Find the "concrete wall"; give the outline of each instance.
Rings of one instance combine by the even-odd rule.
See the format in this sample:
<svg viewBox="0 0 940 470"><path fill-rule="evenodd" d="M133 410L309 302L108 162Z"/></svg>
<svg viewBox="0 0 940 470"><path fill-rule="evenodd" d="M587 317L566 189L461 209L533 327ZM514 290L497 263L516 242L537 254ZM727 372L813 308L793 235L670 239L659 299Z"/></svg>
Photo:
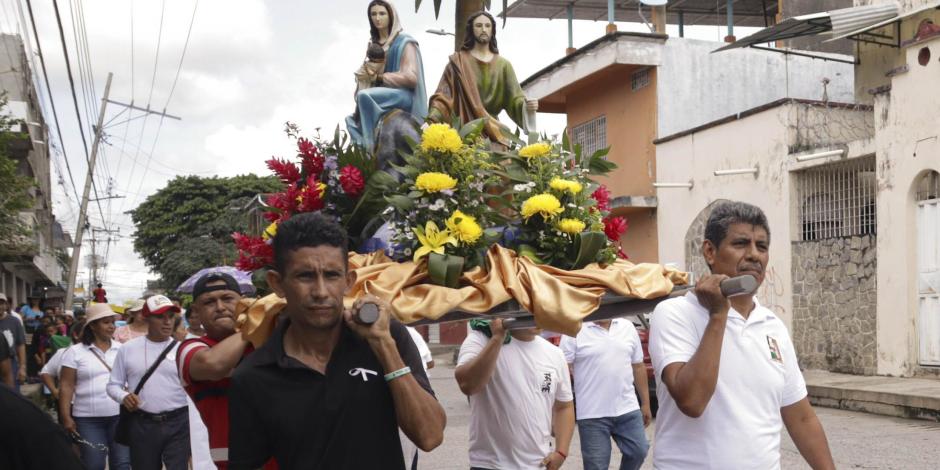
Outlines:
<svg viewBox="0 0 940 470"><path fill-rule="evenodd" d="M864 43L858 43L858 57L859 63L855 68L855 92L859 102L871 104L875 97L868 91L891 84L892 79L887 73L910 62L906 59L905 47L900 49L893 47ZM919 22L924 19L932 19L935 23L940 24L940 10L929 10L913 16L901 23L901 36L902 42L914 38ZM902 12L914 10L930 2L918 0L900 0ZM873 32L889 35L893 37L896 33L895 26L891 25ZM884 1L858 2L855 3L869 4L884 3Z"/></svg>
<svg viewBox="0 0 940 470"><path fill-rule="evenodd" d="M789 325L792 312L791 268L790 176L785 164L789 140L785 123L788 104L657 145L658 182L695 182L692 189L659 189L659 258L662 263L675 262L683 269L704 272L703 261L699 263L700 237L708 206L718 200L741 200L761 207L767 215L771 231L771 243L766 278L757 295L761 302ZM712 176L715 170L751 168L760 167L759 175Z"/></svg>
<svg viewBox="0 0 940 470"><path fill-rule="evenodd" d="M568 95L567 106L568 127L572 128L602 115L606 116L607 127L606 131L607 145L611 148L608 159L619 166L606 177L599 178L598 182L607 185L613 196L654 196L652 184L655 178L655 148L651 136L656 135L656 69L650 69L650 84L636 91L631 90L631 76L642 66L615 66L605 73L596 75L579 83L577 89ZM624 215L631 225L621 242L624 250L635 262L656 262L658 258L655 214L649 210L636 210Z"/></svg>
<svg viewBox="0 0 940 470"><path fill-rule="evenodd" d="M891 91L875 96L875 107L877 182L880 193L877 201L878 227L877 251L879 260L877 271L879 291L878 300L878 374L907 375L920 372L917 355L918 348L916 278L917 260L915 195L914 186L921 176L930 171L940 171L940 93L936 92L940 79L940 36L903 50L908 72L896 76L891 80ZM918 65L917 56L922 47L930 48L933 57L927 66Z"/></svg>
<svg viewBox="0 0 940 470"><path fill-rule="evenodd" d="M787 97L817 100L822 100L824 93L823 79L828 79L827 94L830 101L852 103L855 95L853 87L854 73L852 65L752 49L738 49L714 53L724 43L686 39L670 38L662 49L658 83L658 137L664 137ZM837 56L848 61L851 57Z"/></svg>
<svg viewBox="0 0 940 470"><path fill-rule="evenodd" d="M872 375L877 371L876 350L876 237L872 235L859 236L792 243L793 312L791 332L801 367L853 374Z"/></svg>

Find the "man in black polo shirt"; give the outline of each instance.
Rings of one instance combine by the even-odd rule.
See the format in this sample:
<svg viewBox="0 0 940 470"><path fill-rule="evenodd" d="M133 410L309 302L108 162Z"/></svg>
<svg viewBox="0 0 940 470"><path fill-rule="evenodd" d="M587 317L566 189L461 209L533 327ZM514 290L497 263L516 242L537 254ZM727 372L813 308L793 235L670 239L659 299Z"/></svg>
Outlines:
<svg viewBox="0 0 940 470"><path fill-rule="evenodd" d="M297 214L280 225L272 242L276 267L266 275L270 287L287 302L280 324L263 346L243 361L235 371L229 393L230 432L229 437L229 469L256 469L273 456L281 469L404 469L398 427L421 449L428 452L442 443L446 414L433 395L417 349L403 325L390 318L388 304L371 297L360 299L352 310L344 310L343 296L355 280L355 273L347 269L347 235L341 227L318 213ZM354 322L352 313L366 300L380 305L380 319L369 327Z"/></svg>

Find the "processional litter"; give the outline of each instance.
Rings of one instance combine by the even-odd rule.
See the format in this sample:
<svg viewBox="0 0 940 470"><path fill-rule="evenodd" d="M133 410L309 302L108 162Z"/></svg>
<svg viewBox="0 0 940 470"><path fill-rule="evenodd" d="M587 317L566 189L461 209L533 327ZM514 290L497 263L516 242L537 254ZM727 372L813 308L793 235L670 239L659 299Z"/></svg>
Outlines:
<svg viewBox="0 0 940 470"><path fill-rule="evenodd" d="M656 303L688 290L688 274L657 264L629 262L619 243L628 221L611 214L609 190L595 181L616 167L605 158L609 148L586 155L564 135L560 141L535 132L536 101L526 99L510 62L498 53L496 21L488 12L478 12L469 18L464 45L450 57L435 92L427 97L420 44L404 31L395 8L388 2L377 0L368 4L369 36L362 65L353 74L355 110L329 138L305 138L297 125L287 124L288 137L296 140L297 156L291 159L272 158L266 163L283 184L282 191L267 196L265 217L270 223L261 236L233 235L240 254L238 268L250 271L269 269L274 259L270 243L279 223L297 213L317 211L336 219L349 232L349 264L358 277L345 299L347 306L366 293L388 301L400 322L416 325L494 316L514 319L514 327L536 326L574 336L583 322L651 312ZM286 302L273 294L241 302L239 323L243 335L258 346L269 336L273 318ZM513 132L495 117L504 110L520 130Z"/></svg>

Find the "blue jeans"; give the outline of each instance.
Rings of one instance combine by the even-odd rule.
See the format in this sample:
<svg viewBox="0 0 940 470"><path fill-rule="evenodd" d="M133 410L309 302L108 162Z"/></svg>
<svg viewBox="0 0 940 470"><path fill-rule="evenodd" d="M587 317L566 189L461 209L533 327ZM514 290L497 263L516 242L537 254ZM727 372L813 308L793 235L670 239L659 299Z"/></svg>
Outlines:
<svg viewBox="0 0 940 470"><path fill-rule="evenodd" d="M129 448L113 441L118 421L118 415L109 417L78 417L74 418L79 435L85 440L91 443L107 446L108 450L100 450L85 444L80 444L81 459L87 470L104 470L107 459L109 470L130 470L130 459Z"/></svg>
<svg viewBox="0 0 940 470"><path fill-rule="evenodd" d="M622 454L620 470L635 470L640 468L647 454L649 447L644 428L641 410L636 410L620 416L577 420L584 470L608 469L611 456L611 437L615 441Z"/></svg>

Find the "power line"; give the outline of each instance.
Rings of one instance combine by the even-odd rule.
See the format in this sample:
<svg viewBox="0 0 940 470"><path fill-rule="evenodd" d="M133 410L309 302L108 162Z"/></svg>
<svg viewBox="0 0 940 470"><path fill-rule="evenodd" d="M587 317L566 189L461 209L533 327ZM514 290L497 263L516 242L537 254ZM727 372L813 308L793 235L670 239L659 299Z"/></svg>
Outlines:
<svg viewBox="0 0 940 470"><path fill-rule="evenodd" d="M65 61L67 73L69 79L72 98L79 125L79 132L82 140L87 162L91 166L91 162L88 153L87 141L84 133L81 128L83 127L81 119L81 115L78 104L73 76L71 69L70 61L60 14L57 2L59 0L53 0L53 3ZM103 219L106 219L99 199L96 204ZM98 194L97 187L92 180L92 188L94 191L96 200L100 198Z"/></svg>
<svg viewBox="0 0 940 470"><path fill-rule="evenodd" d="M31 4L31 0L26 0L32 30L36 40L38 54L49 100L56 128L57 133L70 182L75 193L76 200L80 201L81 199L77 192L77 185L75 184L73 174L70 167L69 162L65 148L65 142L62 136L61 129L55 106L52 92L43 55L33 12Z"/></svg>

